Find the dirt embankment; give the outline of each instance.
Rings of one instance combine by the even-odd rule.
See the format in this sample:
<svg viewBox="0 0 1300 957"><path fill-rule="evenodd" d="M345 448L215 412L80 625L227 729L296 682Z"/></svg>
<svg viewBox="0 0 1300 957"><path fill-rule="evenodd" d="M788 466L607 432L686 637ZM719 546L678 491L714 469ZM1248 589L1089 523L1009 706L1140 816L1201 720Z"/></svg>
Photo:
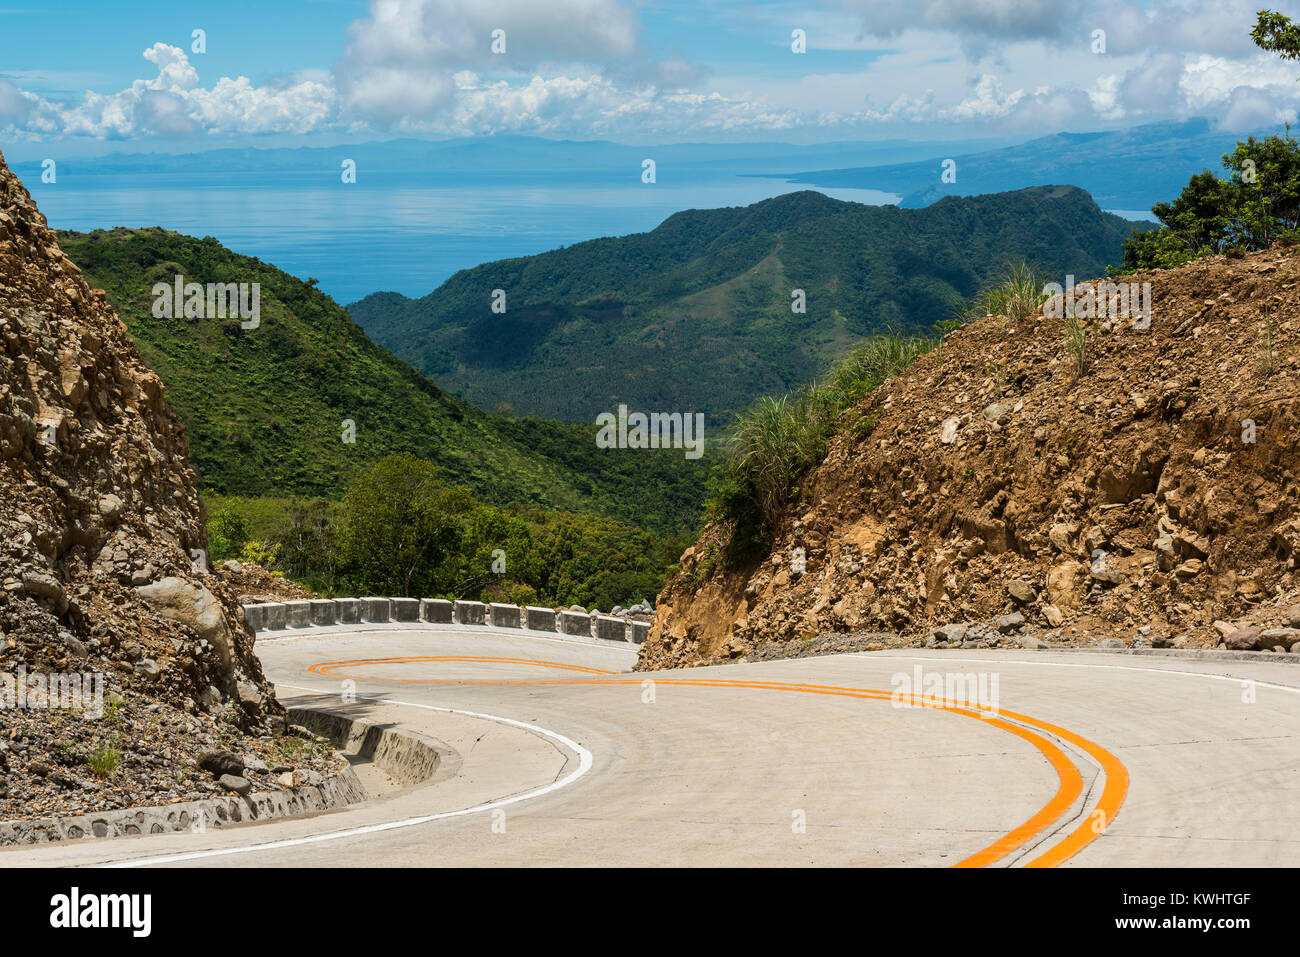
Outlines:
<svg viewBox="0 0 1300 957"><path fill-rule="evenodd" d="M162 383L140 358L119 318L61 250L26 190L0 158L0 773L0 818L194 799L217 788L213 775L196 767L198 755L214 746L275 757L290 766L302 743L282 738L286 719L262 673L235 593L206 569L206 534L184 427L165 401ZM44 691L58 678L58 699ZM69 697L73 677L79 682L76 700Z"/></svg>
<svg viewBox="0 0 1300 957"><path fill-rule="evenodd" d="M316 599L318 595L285 577L271 572L254 563L230 560L223 563L214 572L220 579L237 597L241 604L251 604Z"/></svg>
<svg viewBox="0 0 1300 957"><path fill-rule="evenodd" d="M1151 328L1135 329L1130 319L1095 319L1089 328L1087 365L1080 374L1061 319L1039 314L1019 323L992 316L968 325L862 404L875 427L837 437L824 463L802 482L802 497L778 520L771 553L733 566L722 558L727 530L712 526L683 558L681 571L664 589L639 668L677 667L823 641L828 634L894 633L892 644L1094 643L1102 640L1160 645L1270 650L1300 642L1295 565L1300 553L1300 254L1291 246L1241 257L1214 257L1176 269L1123 276L1125 282L1151 283Z"/></svg>

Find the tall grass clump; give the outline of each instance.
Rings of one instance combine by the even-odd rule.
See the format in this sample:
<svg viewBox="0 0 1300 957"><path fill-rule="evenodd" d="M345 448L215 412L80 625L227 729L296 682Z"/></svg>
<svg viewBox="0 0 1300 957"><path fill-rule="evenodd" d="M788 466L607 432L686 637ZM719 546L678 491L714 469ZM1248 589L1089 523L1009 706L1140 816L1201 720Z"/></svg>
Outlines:
<svg viewBox="0 0 1300 957"><path fill-rule="evenodd" d="M1065 345L1074 370L1075 382L1087 372L1091 356L1088 325L1088 321L1071 315L1065 318Z"/></svg>
<svg viewBox="0 0 1300 957"><path fill-rule="evenodd" d="M881 384L901 374L921 355L936 347L937 340L927 336L906 336L893 333L884 333L871 338L835 363L822 387L833 395L841 411L867 395Z"/></svg>
<svg viewBox="0 0 1300 957"><path fill-rule="evenodd" d="M1023 260L1008 263L1003 273L977 294L972 301L968 314L969 319L981 318L986 315L1001 316L1012 322L1023 321L1039 311L1047 298L1044 288L1048 280L1047 273Z"/></svg>
<svg viewBox="0 0 1300 957"><path fill-rule="evenodd" d="M92 772L96 777L103 778L109 777L117 770L121 763L121 754L114 736L114 739L102 744L91 753L87 760Z"/></svg>
<svg viewBox="0 0 1300 957"><path fill-rule="evenodd" d="M731 462L735 469L756 492L760 507L769 519L773 518L786 500L793 481L801 471L824 456L833 421L839 410L830 390L814 383L793 394L778 398L762 397L738 423L731 437Z"/></svg>
<svg viewBox="0 0 1300 957"><path fill-rule="evenodd" d="M711 518L732 523L730 551L733 557L757 551L770 541L771 526L783 507L797 494L799 478L824 458L831 437L848 425L846 413L879 385L903 372L918 357L936 346L936 339L890 333L874 335L837 362L823 380L812 382L783 397L762 397L737 419L728 436L727 454L712 476L709 505Z"/></svg>
<svg viewBox="0 0 1300 957"><path fill-rule="evenodd" d="M1265 376L1271 375L1276 369L1275 323L1271 308L1262 310L1262 320L1259 334L1257 367L1260 373Z"/></svg>

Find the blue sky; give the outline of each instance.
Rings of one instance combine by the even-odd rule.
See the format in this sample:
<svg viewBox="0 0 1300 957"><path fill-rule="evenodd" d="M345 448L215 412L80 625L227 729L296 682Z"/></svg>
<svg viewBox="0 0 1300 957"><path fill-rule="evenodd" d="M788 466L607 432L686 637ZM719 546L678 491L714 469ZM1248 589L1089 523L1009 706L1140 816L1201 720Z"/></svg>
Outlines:
<svg viewBox="0 0 1300 957"><path fill-rule="evenodd" d="M825 0L803 3L708 0L231 0L197 3L61 0L56 13L25 0L0 0L0 77L0 146L8 153L35 153L54 143L66 153L320 144L360 138L481 135L503 132L640 142L771 140L798 142L905 137L919 139L1033 135L1207 116L1229 132L1295 121L1300 102L1299 65L1255 49L1248 36L1261 0L1018 0ZM791 50L793 30L806 32L807 53ZM505 30L505 54L490 50L494 29ZM1289 0L1270 7L1300 18L1299 3ZM206 32L206 52L193 50L194 29ZM1094 49L1097 30L1105 31L1105 51Z"/></svg>
<svg viewBox="0 0 1300 957"><path fill-rule="evenodd" d="M0 75L26 80L18 85L41 94L76 95L88 87L103 92L121 89L143 74L141 52L160 40L189 50L193 28L206 28L210 40L205 72L235 76L244 75L262 84L283 73L326 66L340 53L347 24L366 14L365 2L252 2L248 0L191 3L87 0L54 0L58 13L58 28L50 29L51 10L23 0L10 0L0 7Z"/></svg>

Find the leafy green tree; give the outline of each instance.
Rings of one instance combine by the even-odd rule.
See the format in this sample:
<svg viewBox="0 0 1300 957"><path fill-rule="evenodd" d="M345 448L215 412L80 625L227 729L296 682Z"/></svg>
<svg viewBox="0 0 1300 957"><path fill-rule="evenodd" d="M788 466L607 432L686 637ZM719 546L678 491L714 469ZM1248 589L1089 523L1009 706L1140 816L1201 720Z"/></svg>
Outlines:
<svg viewBox="0 0 1300 957"><path fill-rule="evenodd" d="M228 506L217 511L207 522L209 560L214 564L239 557L249 537L247 526L242 514L233 508Z"/></svg>
<svg viewBox="0 0 1300 957"><path fill-rule="evenodd" d="M341 564L357 582L373 590L388 591L406 596L444 592L455 573L455 560L465 533L465 519L474 505L465 487L447 487L436 480L436 467L405 452L388 456L354 479L342 501L339 534Z"/></svg>
<svg viewBox="0 0 1300 957"><path fill-rule="evenodd" d="M1230 248L1253 250L1263 249L1278 239L1297 236L1300 231L1300 142L1289 135L1263 139L1249 138L1221 157L1229 178L1221 179L1208 170L1193 175L1178 197L1167 203L1157 203L1151 207L1162 228L1132 235L1124 247L1124 269L1171 268L1199 257L1221 253Z"/></svg>
<svg viewBox="0 0 1300 957"><path fill-rule="evenodd" d="M494 506L482 505L476 507L468 518L465 537L462 546L462 559L455 591L458 596L466 597L479 596L489 597L503 595L506 584L534 580L536 576L528 574L533 562L533 546L527 525L522 519Z"/></svg>
<svg viewBox="0 0 1300 957"><path fill-rule="evenodd" d="M1223 240L1234 199L1231 183L1220 179L1207 170L1192 176L1187 185L1171 203L1155 203L1151 210L1161 222L1182 238L1186 245L1193 250L1210 249L1216 250Z"/></svg>
<svg viewBox="0 0 1300 957"><path fill-rule="evenodd" d="M1139 269L1157 268L1164 269L1174 268L1198 258L1198 252L1178 234L1167 228L1137 232L1126 242L1123 267L1113 271L1118 274ZM1199 255L1208 255L1210 250L1204 249Z"/></svg>
<svg viewBox="0 0 1300 957"><path fill-rule="evenodd" d="M1258 13L1257 22L1251 33L1252 40L1262 49L1279 53L1283 59L1300 59L1300 24L1296 24L1288 17L1270 10L1263 10Z"/></svg>
<svg viewBox="0 0 1300 957"><path fill-rule="evenodd" d="M281 547L279 543L270 543L259 540L250 540L245 542L239 554L238 559L241 563L249 563L258 565L268 569L275 565L278 560ZM274 571L274 575L282 575L280 571Z"/></svg>
<svg viewBox="0 0 1300 957"><path fill-rule="evenodd" d="M248 540L234 557L263 565L325 595L400 594L403 570L409 569L410 595L556 605L581 604L606 608L656 596L683 552L696 538L692 529L664 535L583 513L562 512L536 505L502 505L473 502L462 489L443 486L430 465L410 458L390 465L386 475L367 474L354 481L350 506L321 499L221 498L214 503L212 515L226 515L248 530ZM403 511L440 510L451 526L441 538L442 547L421 553L410 540L393 542L393 530L412 526L399 514ZM380 558L408 555L398 570ZM416 480L404 482L390 474L404 470Z"/></svg>
<svg viewBox="0 0 1300 957"><path fill-rule="evenodd" d="M1235 202L1232 208L1233 215L1227 224L1227 241L1251 249L1265 248L1277 237L1291 233L1300 228L1300 143L1290 137L1273 136L1261 141L1251 137L1244 143L1238 143L1236 149L1223 157L1224 166L1230 170Z"/></svg>
<svg viewBox="0 0 1300 957"><path fill-rule="evenodd" d="M336 579L338 556L337 530L335 523L336 504L322 499L296 500L291 504L278 536L281 549L279 559L281 566L288 575L296 580L307 582L325 591L332 591Z"/></svg>

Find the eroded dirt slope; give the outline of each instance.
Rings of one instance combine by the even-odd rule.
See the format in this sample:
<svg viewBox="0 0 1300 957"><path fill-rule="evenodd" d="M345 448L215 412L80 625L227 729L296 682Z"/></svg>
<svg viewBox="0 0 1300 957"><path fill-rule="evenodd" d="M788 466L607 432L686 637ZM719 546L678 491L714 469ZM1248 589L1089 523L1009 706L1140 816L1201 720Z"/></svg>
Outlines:
<svg viewBox="0 0 1300 957"><path fill-rule="evenodd" d="M1095 320L1089 331L1089 365L1080 375L1066 343L1064 319L1036 315L1020 324L989 316L950 335L941 350L922 357L905 375L881 388L858 409L875 427L841 434L778 524L770 554L732 565L723 558L726 529L711 526L683 558L681 571L665 588L639 667L669 667L741 656L835 633L895 633L900 644L980 638L980 643L1091 643L1104 639L1160 645L1270 649L1299 641L1295 568L1300 542L1300 351L1300 256L1292 246L1245 256L1209 258L1175 270L1134 274L1124 281L1152 283L1151 328L1137 331L1128 320ZM796 549L803 549L806 571L798 573Z"/></svg>

